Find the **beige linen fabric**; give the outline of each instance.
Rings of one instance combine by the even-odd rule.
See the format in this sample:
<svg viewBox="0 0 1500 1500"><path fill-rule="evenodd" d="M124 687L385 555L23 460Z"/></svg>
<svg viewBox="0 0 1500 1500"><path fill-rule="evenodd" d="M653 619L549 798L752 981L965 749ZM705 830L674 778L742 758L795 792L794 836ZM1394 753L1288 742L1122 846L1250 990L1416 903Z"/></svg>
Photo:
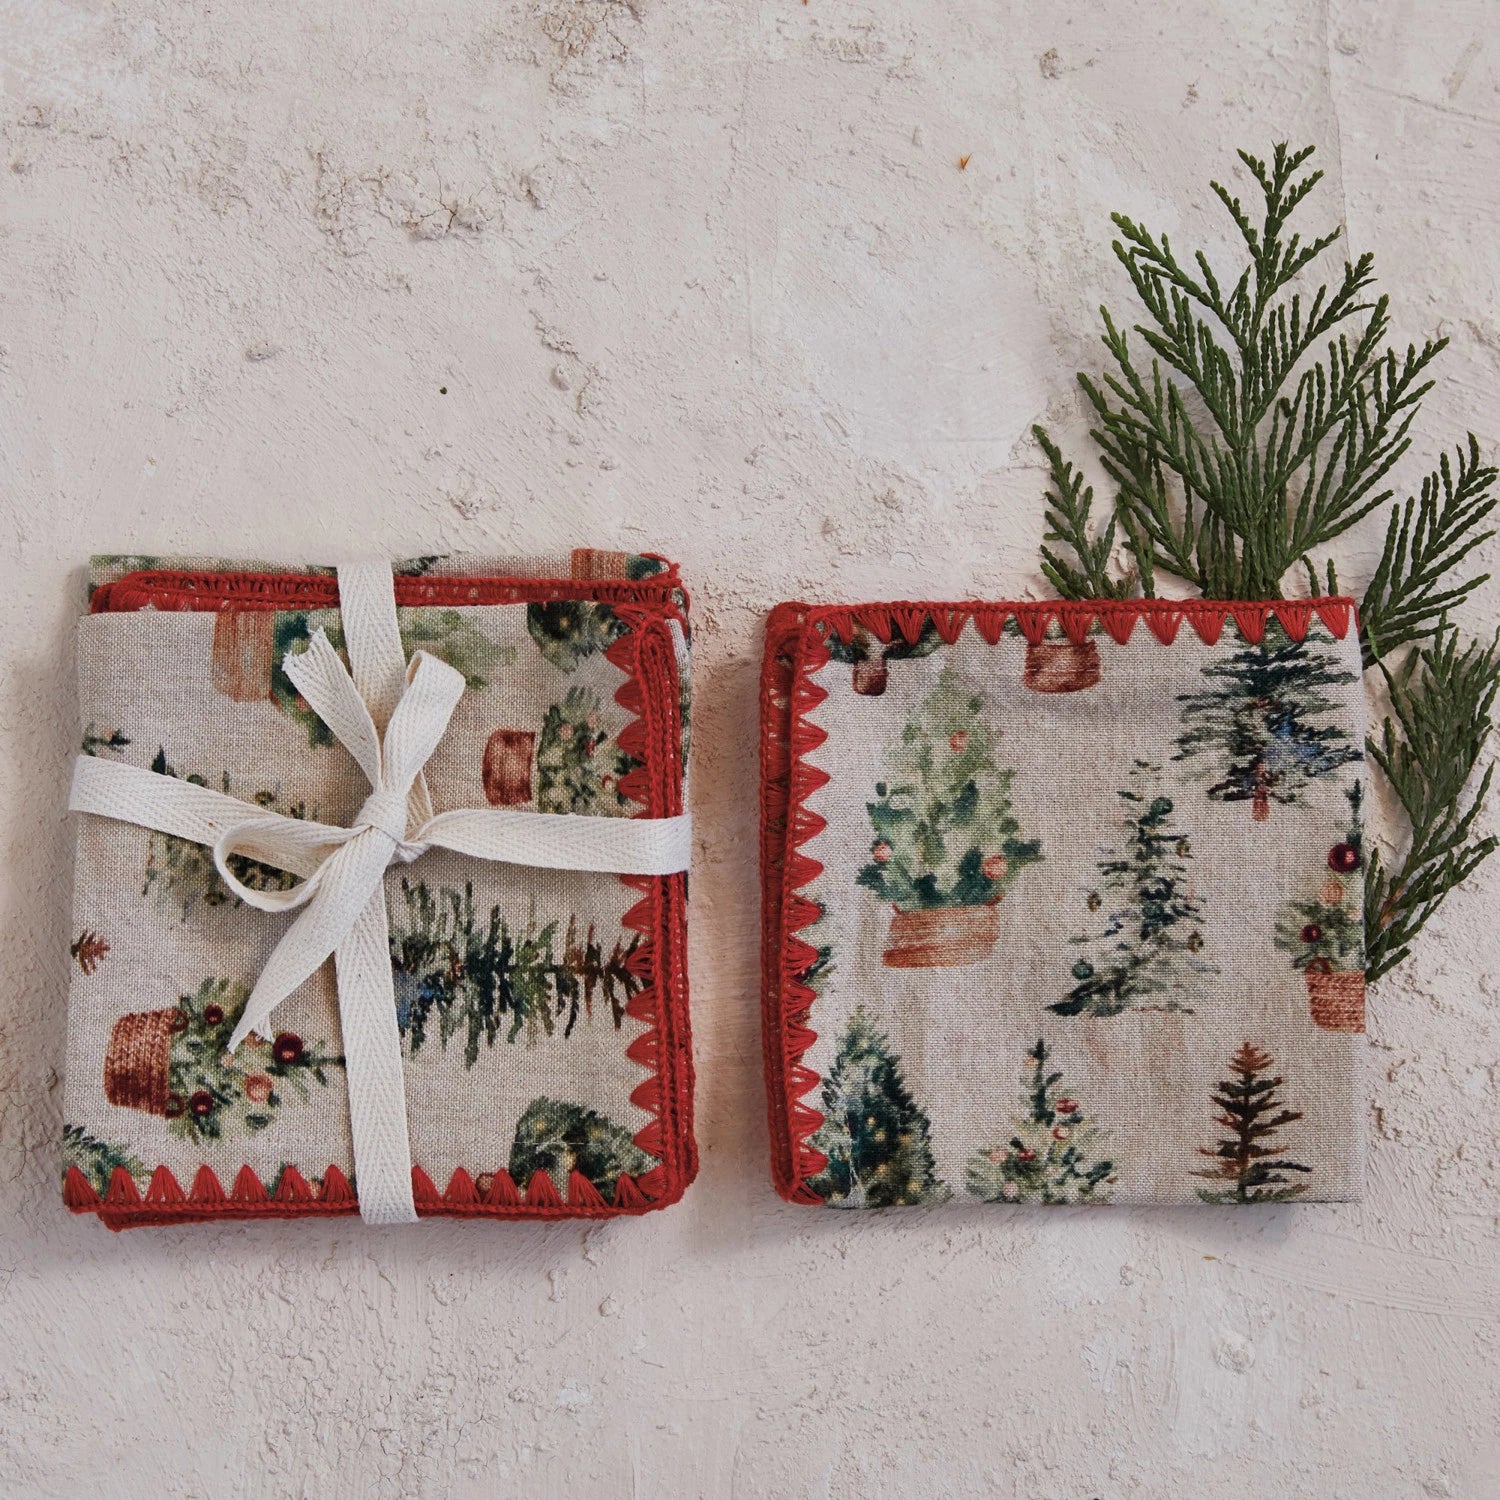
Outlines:
<svg viewBox="0 0 1500 1500"><path fill-rule="evenodd" d="M219 1034L204 1018L240 1002L290 921L228 900L206 850L127 824L81 815L75 882L75 964L69 1003L64 1156L104 1192L113 1166L125 1164L141 1185L163 1163L185 1188L205 1162L228 1188L244 1163L271 1189L288 1163L314 1184L332 1164L354 1179L332 966L328 963L275 1012L273 1036L252 1040L215 1074L227 1098L201 1099L164 1075L160 1059ZM609 1199L616 1175L656 1165L629 1140L652 1118L629 1099L647 1074L624 1053L644 1027L622 1011L640 982L624 965L637 936L621 920L640 897L613 875L526 869L435 851L386 875L414 1159L441 1188L459 1166L476 1176L508 1168L520 1122L557 1127L556 1106L575 1106L593 1132L596 1185ZM272 631L277 644L323 625L339 644L337 611L248 616L243 640L215 613L143 611L86 616L79 629L79 687L85 751L187 777L282 811L347 824L369 790L350 756L307 713L257 678ZM537 645L524 604L399 610L404 645L449 659L471 681L425 774L435 811L492 804L626 816L639 810L617 788L632 763L616 742L631 718L614 700L625 676L594 643L575 653ZM541 983L542 990L512 997L492 1035L464 1024L466 985L481 970L497 985ZM446 997L457 1020L445 1040L437 1000ZM125 571L105 563L95 579ZM178 1009L176 1022L148 1017Z"/></svg>

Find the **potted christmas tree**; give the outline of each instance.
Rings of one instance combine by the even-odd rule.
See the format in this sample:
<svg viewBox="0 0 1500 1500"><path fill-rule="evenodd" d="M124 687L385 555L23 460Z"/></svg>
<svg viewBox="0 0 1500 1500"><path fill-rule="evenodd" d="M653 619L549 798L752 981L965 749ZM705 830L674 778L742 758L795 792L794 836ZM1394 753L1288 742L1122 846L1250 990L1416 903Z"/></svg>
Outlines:
<svg viewBox="0 0 1500 1500"><path fill-rule="evenodd" d="M851 640L846 641L836 632L831 633L826 642L831 659L852 666L852 685L855 693L866 696L883 696L888 684L888 663L895 660L913 659L929 655L942 644L941 636L929 616L924 622L916 642L909 642L901 632L895 632L890 642L882 646L878 639L863 626L855 626Z"/></svg>
<svg viewBox="0 0 1500 1500"><path fill-rule="evenodd" d="M330 1068L344 1066L343 1059L287 1030L268 1040L252 1032L232 1055L225 1048L249 996L248 986L228 979L205 978L194 995L182 995L173 1009L125 1014L114 1025L104 1061L104 1091L109 1103L165 1117L173 1133L195 1143L266 1129L292 1092L305 1102L310 1096L308 1080L327 1087Z"/></svg>
<svg viewBox="0 0 1500 1500"><path fill-rule="evenodd" d="M1287 1173L1311 1174L1312 1169L1281 1154L1284 1149L1271 1140L1282 1128L1302 1118L1302 1112L1283 1108L1277 1093L1284 1079L1264 1076L1272 1065L1272 1057L1248 1041L1239 1048L1230 1063L1232 1078L1219 1081L1213 1100L1218 1112L1213 1118L1229 1132L1213 1146L1199 1148L1199 1154L1213 1159L1214 1165L1192 1174L1225 1184L1220 1188L1196 1189L1197 1195L1205 1203L1239 1205L1290 1200L1306 1192L1308 1183L1293 1180Z"/></svg>
<svg viewBox="0 0 1500 1500"><path fill-rule="evenodd" d="M616 816L629 808L629 800L620 793L620 783L635 762L610 739L609 731L601 726L602 711L599 696L589 688L577 687L569 690L562 703L550 705L545 716L536 753L538 807L541 812Z"/></svg>
<svg viewBox="0 0 1500 1500"><path fill-rule="evenodd" d="M1292 965L1303 973L1313 1022L1322 1029L1357 1033L1365 1030L1366 977L1364 970L1362 786L1357 781L1348 793L1352 821L1344 837L1328 849L1325 872L1314 896L1285 903L1276 927L1276 946L1292 955Z"/></svg>
<svg viewBox="0 0 1500 1500"><path fill-rule="evenodd" d="M1355 682L1355 674L1340 667L1336 658L1304 641L1292 641L1278 622L1268 622L1263 640L1203 669L1203 676L1215 684L1196 693L1179 695L1183 728L1177 740L1177 761L1207 755L1217 762L1222 777L1208 788L1208 797L1228 802L1250 800L1254 821L1267 821L1272 799L1286 805L1296 804L1306 783L1363 757L1360 745L1338 724L1317 721L1335 706L1320 690Z"/></svg>
<svg viewBox="0 0 1500 1500"><path fill-rule="evenodd" d="M1020 824L1013 815L1010 791L1014 772L998 768L993 754L998 736L983 720L984 697L964 685L952 668L945 668L936 686L887 753L888 779L876 784L876 801L866 805L875 835L869 859L857 881L895 909L883 962L899 968L971 964L987 956L1000 935L996 906L1024 866L1041 858L1039 842L1019 840Z"/></svg>
<svg viewBox="0 0 1500 1500"><path fill-rule="evenodd" d="M835 1061L822 1089L824 1120L809 1143L828 1158L825 1168L808 1183L827 1202L837 1207L872 1208L945 1202L952 1194L936 1175L928 1117L913 1100L902 1075L899 1057L890 1050L888 1041L859 1006L848 1021Z"/></svg>
<svg viewBox="0 0 1500 1500"><path fill-rule="evenodd" d="M1058 1091L1062 1073L1047 1070L1048 1051L1042 1038L1027 1054L1032 1064L1021 1077L1027 1114L1015 1120L1006 1138L974 1153L967 1166L968 1193L986 1202L1035 1202L1055 1204L1108 1200L1107 1184L1114 1180L1114 1162L1097 1156L1105 1134L1086 1117L1078 1101Z"/></svg>
<svg viewBox="0 0 1500 1500"><path fill-rule="evenodd" d="M1201 907L1190 893L1188 863L1192 856L1190 840L1173 821L1174 802L1156 789L1161 768L1138 760L1131 771L1132 784L1117 792L1124 805L1125 841L1099 861L1100 887L1089 892L1084 903L1091 913L1105 912L1101 930L1072 939L1087 951L1072 965L1073 986L1066 997L1047 1008L1060 1015L1113 1016L1127 1009L1193 1010L1179 996L1187 979L1218 973L1216 965L1199 957L1204 945Z"/></svg>
<svg viewBox="0 0 1500 1500"><path fill-rule="evenodd" d="M1033 691L1051 694L1083 691L1101 681L1102 667L1097 641L1088 638L1078 643L1064 636L1062 638L1027 641L1022 679L1023 686Z"/></svg>

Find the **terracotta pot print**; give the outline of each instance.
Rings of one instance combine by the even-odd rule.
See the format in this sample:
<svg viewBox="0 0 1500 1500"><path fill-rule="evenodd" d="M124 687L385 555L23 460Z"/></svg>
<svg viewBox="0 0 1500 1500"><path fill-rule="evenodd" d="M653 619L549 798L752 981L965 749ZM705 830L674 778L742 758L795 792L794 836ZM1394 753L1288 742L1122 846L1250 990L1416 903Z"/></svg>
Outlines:
<svg viewBox="0 0 1500 1500"><path fill-rule="evenodd" d="M111 1104L166 1117L172 1104L169 1081L172 1038L187 1022L182 1011L173 1009L123 1015L115 1024L104 1060L103 1078L105 1095Z"/></svg>
<svg viewBox="0 0 1500 1500"><path fill-rule="evenodd" d="M1312 1019L1319 1028L1338 1032L1363 1033L1365 1029L1366 978L1362 971L1348 971L1310 965L1304 972Z"/></svg>
<svg viewBox="0 0 1500 1500"><path fill-rule="evenodd" d="M493 806L514 806L528 804L532 799L532 763L536 735L533 731L497 729L489 737L484 754L482 766L482 782L487 801Z"/></svg>
<svg viewBox="0 0 1500 1500"><path fill-rule="evenodd" d="M1097 684L1101 678L1101 663L1097 643L1091 640L1078 645L1070 641L1027 644L1022 683L1029 689L1044 693L1063 693L1084 690Z"/></svg>
<svg viewBox="0 0 1500 1500"><path fill-rule="evenodd" d="M570 562L572 579L585 581L622 580L627 578L628 553L581 548L572 550Z"/></svg>
<svg viewBox="0 0 1500 1500"><path fill-rule="evenodd" d="M215 616L211 651L210 680L216 690L237 702L270 701L272 696L274 612L269 611L219 611Z"/></svg>
<svg viewBox="0 0 1500 1500"><path fill-rule="evenodd" d="M856 694L868 696L881 696L886 691L888 680L888 670L885 660L879 657L875 657L855 663L852 670L853 689Z"/></svg>
<svg viewBox="0 0 1500 1500"><path fill-rule="evenodd" d="M883 960L887 966L899 968L922 968L966 965L978 962L988 956L999 937L999 916L994 904L980 906L935 908L908 911L895 907Z"/></svg>

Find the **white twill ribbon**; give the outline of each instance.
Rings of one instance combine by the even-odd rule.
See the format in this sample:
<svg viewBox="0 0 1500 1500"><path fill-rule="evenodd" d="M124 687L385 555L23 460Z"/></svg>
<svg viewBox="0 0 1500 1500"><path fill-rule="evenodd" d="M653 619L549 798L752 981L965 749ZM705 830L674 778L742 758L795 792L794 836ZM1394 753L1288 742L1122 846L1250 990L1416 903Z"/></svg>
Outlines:
<svg viewBox="0 0 1500 1500"><path fill-rule="evenodd" d="M286 655L282 667L303 698L354 758L373 789L348 828L284 816L177 778L83 755L76 762L69 808L132 823L210 846L224 884L245 903L268 912L301 911L266 962L229 1043L233 1051L250 1032L263 1030L273 1010L332 956L335 960L359 1205L367 1223L415 1223L407 1112L383 887L385 870L439 847L479 858L536 867L662 876L688 868L691 843L690 817L612 818L494 809L462 809L434 815L422 773L466 687L460 672L420 650L408 665L401 647L390 566L360 563L338 568L340 609L353 676L320 628L304 652ZM303 877L291 890L260 891L239 880L228 862L237 854Z"/></svg>

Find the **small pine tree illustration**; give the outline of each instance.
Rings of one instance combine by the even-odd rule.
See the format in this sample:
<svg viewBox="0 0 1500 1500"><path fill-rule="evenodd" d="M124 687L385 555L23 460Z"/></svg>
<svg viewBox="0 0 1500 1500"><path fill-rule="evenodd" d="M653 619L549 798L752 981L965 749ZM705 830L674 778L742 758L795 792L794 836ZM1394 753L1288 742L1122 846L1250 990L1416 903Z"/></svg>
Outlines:
<svg viewBox="0 0 1500 1500"><path fill-rule="evenodd" d="M631 964L640 942L639 935L616 939L612 950L606 950L591 924L582 934L571 917L563 931L558 954L559 922L529 923L523 931L514 931L497 905L484 918L476 910L472 888L430 890L424 882L402 882L407 914L404 924L391 923L390 943L399 1025L415 1055L425 1041L435 1014L441 1046L462 1032L466 1067L476 1064L481 1043L491 1047L501 1038L512 1044L525 1032L530 1042L543 1034L551 1037L561 1021L563 1037L570 1037L581 1014L591 1019L596 996L602 996L610 1005L616 1030L621 1026L627 1003L646 983Z"/></svg>
<svg viewBox="0 0 1500 1500"><path fill-rule="evenodd" d="M600 815L623 815L631 809L631 801L620 792L620 783L636 763L612 741L608 731L601 726L602 707L598 695L585 687L570 688L561 704L553 703L546 712L536 750L537 800L540 812Z"/></svg>
<svg viewBox="0 0 1500 1500"><path fill-rule="evenodd" d="M1190 839L1173 821L1174 801L1158 791L1160 767L1138 760L1131 769L1132 784L1117 792L1125 807L1123 847L1110 851L1098 864L1101 888L1089 891L1085 903L1090 912L1108 909L1102 930L1072 939L1087 951L1072 966L1073 987L1064 999L1046 1007L1059 1015L1113 1016L1127 1009L1193 1010L1178 997L1189 977L1217 974L1217 966L1197 956L1204 947L1201 907L1189 892Z"/></svg>
<svg viewBox="0 0 1500 1500"><path fill-rule="evenodd" d="M1230 1132L1214 1146L1199 1148L1199 1154L1213 1159L1214 1165L1192 1173L1225 1185L1215 1189L1196 1188L1197 1197L1209 1204L1246 1204L1288 1201L1305 1193L1309 1184L1293 1180L1287 1173L1311 1174L1312 1169L1281 1154L1282 1148L1270 1139L1286 1126L1302 1118L1302 1112L1284 1108L1277 1093L1284 1081L1281 1076L1266 1077L1274 1058L1248 1041L1239 1048L1229 1064L1233 1077L1219 1082L1212 1099L1218 1110L1214 1120Z"/></svg>
<svg viewBox="0 0 1500 1500"><path fill-rule="evenodd" d="M1355 683L1357 674L1340 667L1335 657L1305 642L1292 641L1278 622L1268 622L1263 640L1202 669L1214 685L1195 693L1180 694L1182 726L1174 759L1182 762L1205 754L1214 760L1221 777L1207 788L1209 798L1226 802L1251 801L1253 820L1266 821L1272 801L1294 806L1307 782L1362 758L1362 749L1339 724L1319 724L1317 720L1337 706L1321 689Z"/></svg>
<svg viewBox="0 0 1500 1500"><path fill-rule="evenodd" d="M570 672L584 659L607 648L625 633L626 627L612 608L605 604L576 600L562 600L527 604L527 630L544 658L561 671Z"/></svg>
<svg viewBox="0 0 1500 1500"><path fill-rule="evenodd" d="M1106 1135L1086 1117L1079 1102L1058 1092L1061 1072L1047 1070L1048 1052L1043 1038L1027 1054L1032 1066L1022 1074L1022 1091L1028 1114L1015 1120L1010 1136L972 1154L967 1169L968 1193L986 1202L1037 1202L1048 1204L1108 1201L1107 1184L1113 1181L1114 1161L1098 1156Z"/></svg>
<svg viewBox="0 0 1500 1500"><path fill-rule="evenodd" d="M62 1143L62 1158L64 1173L71 1167L77 1167L101 1196L107 1195L115 1167L123 1167L134 1178L140 1179L148 1176L148 1169L124 1145L102 1141L79 1126L65 1124Z"/></svg>
<svg viewBox="0 0 1500 1500"><path fill-rule="evenodd" d="M187 920L194 904L201 901L204 906L239 905L219 876L211 847L154 830L149 836L142 894L149 895L154 888L163 904L181 906L183 921ZM288 890L298 882L294 874L235 853L228 862L238 878L251 889L271 891ZM274 792L262 789L250 799L262 807L293 818L306 818L307 812L304 802L286 803ZM208 786L207 778L196 773L183 776L170 765L161 746L150 766L155 773L182 779L199 786ZM223 792L234 795L227 772L220 779Z"/></svg>
<svg viewBox="0 0 1500 1500"><path fill-rule="evenodd" d="M888 1041L859 1006L849 1020L832 1069L821 1090L825 1119L809 1143L828 1158L827 1166L808 1184L831 1205L850 1208L875 1208L945 1202L952 1193L936 1176L928 1117L913 1100L902 1076L899 1057L890 1050Z"/></svg>
<svg viewBox="0 0 1500 1500"><path fill-rule="evenodd" d="M603 1114L583 1106L539 1097L531 1102L517 1124L508 1164L511 1179L524 1190L538 1170L550 1174L560 1194L566 1198L570 1173L576 1169L607 1199L611 1200L620 1175L638 1176L657 1165L656 1159L637 1146L629 1133Z"/></svg>
<svg viewBox="0 0 1500 1500"><path fill-rule="evenodd" d="M1362 970L1364 965L1363 850L1362 786L1358 781L1347 791L1352 821L1343 838L1329 847L1325 870L1315 896L1285 902L1278 919L1275 940L1278 948L1291 954L1293 967L1300 971L1329 973Z"/></svg>
<svg viewBox="0 0 1500 1500"><path fill-rule="evenodd" d="M1041 858L1039 841L1018 839L1020 825L1013 812L1011 793L1014 771L1000 769L994 757L998 736L984 721L985 699L965 685L952 668L944 668L934 691L926 698L886 756L888 778L875 786L877 800L866 806L875 834L870 860L859 873L858 883L903 911L988 905L997 902L1025 865Z"/></svg>

